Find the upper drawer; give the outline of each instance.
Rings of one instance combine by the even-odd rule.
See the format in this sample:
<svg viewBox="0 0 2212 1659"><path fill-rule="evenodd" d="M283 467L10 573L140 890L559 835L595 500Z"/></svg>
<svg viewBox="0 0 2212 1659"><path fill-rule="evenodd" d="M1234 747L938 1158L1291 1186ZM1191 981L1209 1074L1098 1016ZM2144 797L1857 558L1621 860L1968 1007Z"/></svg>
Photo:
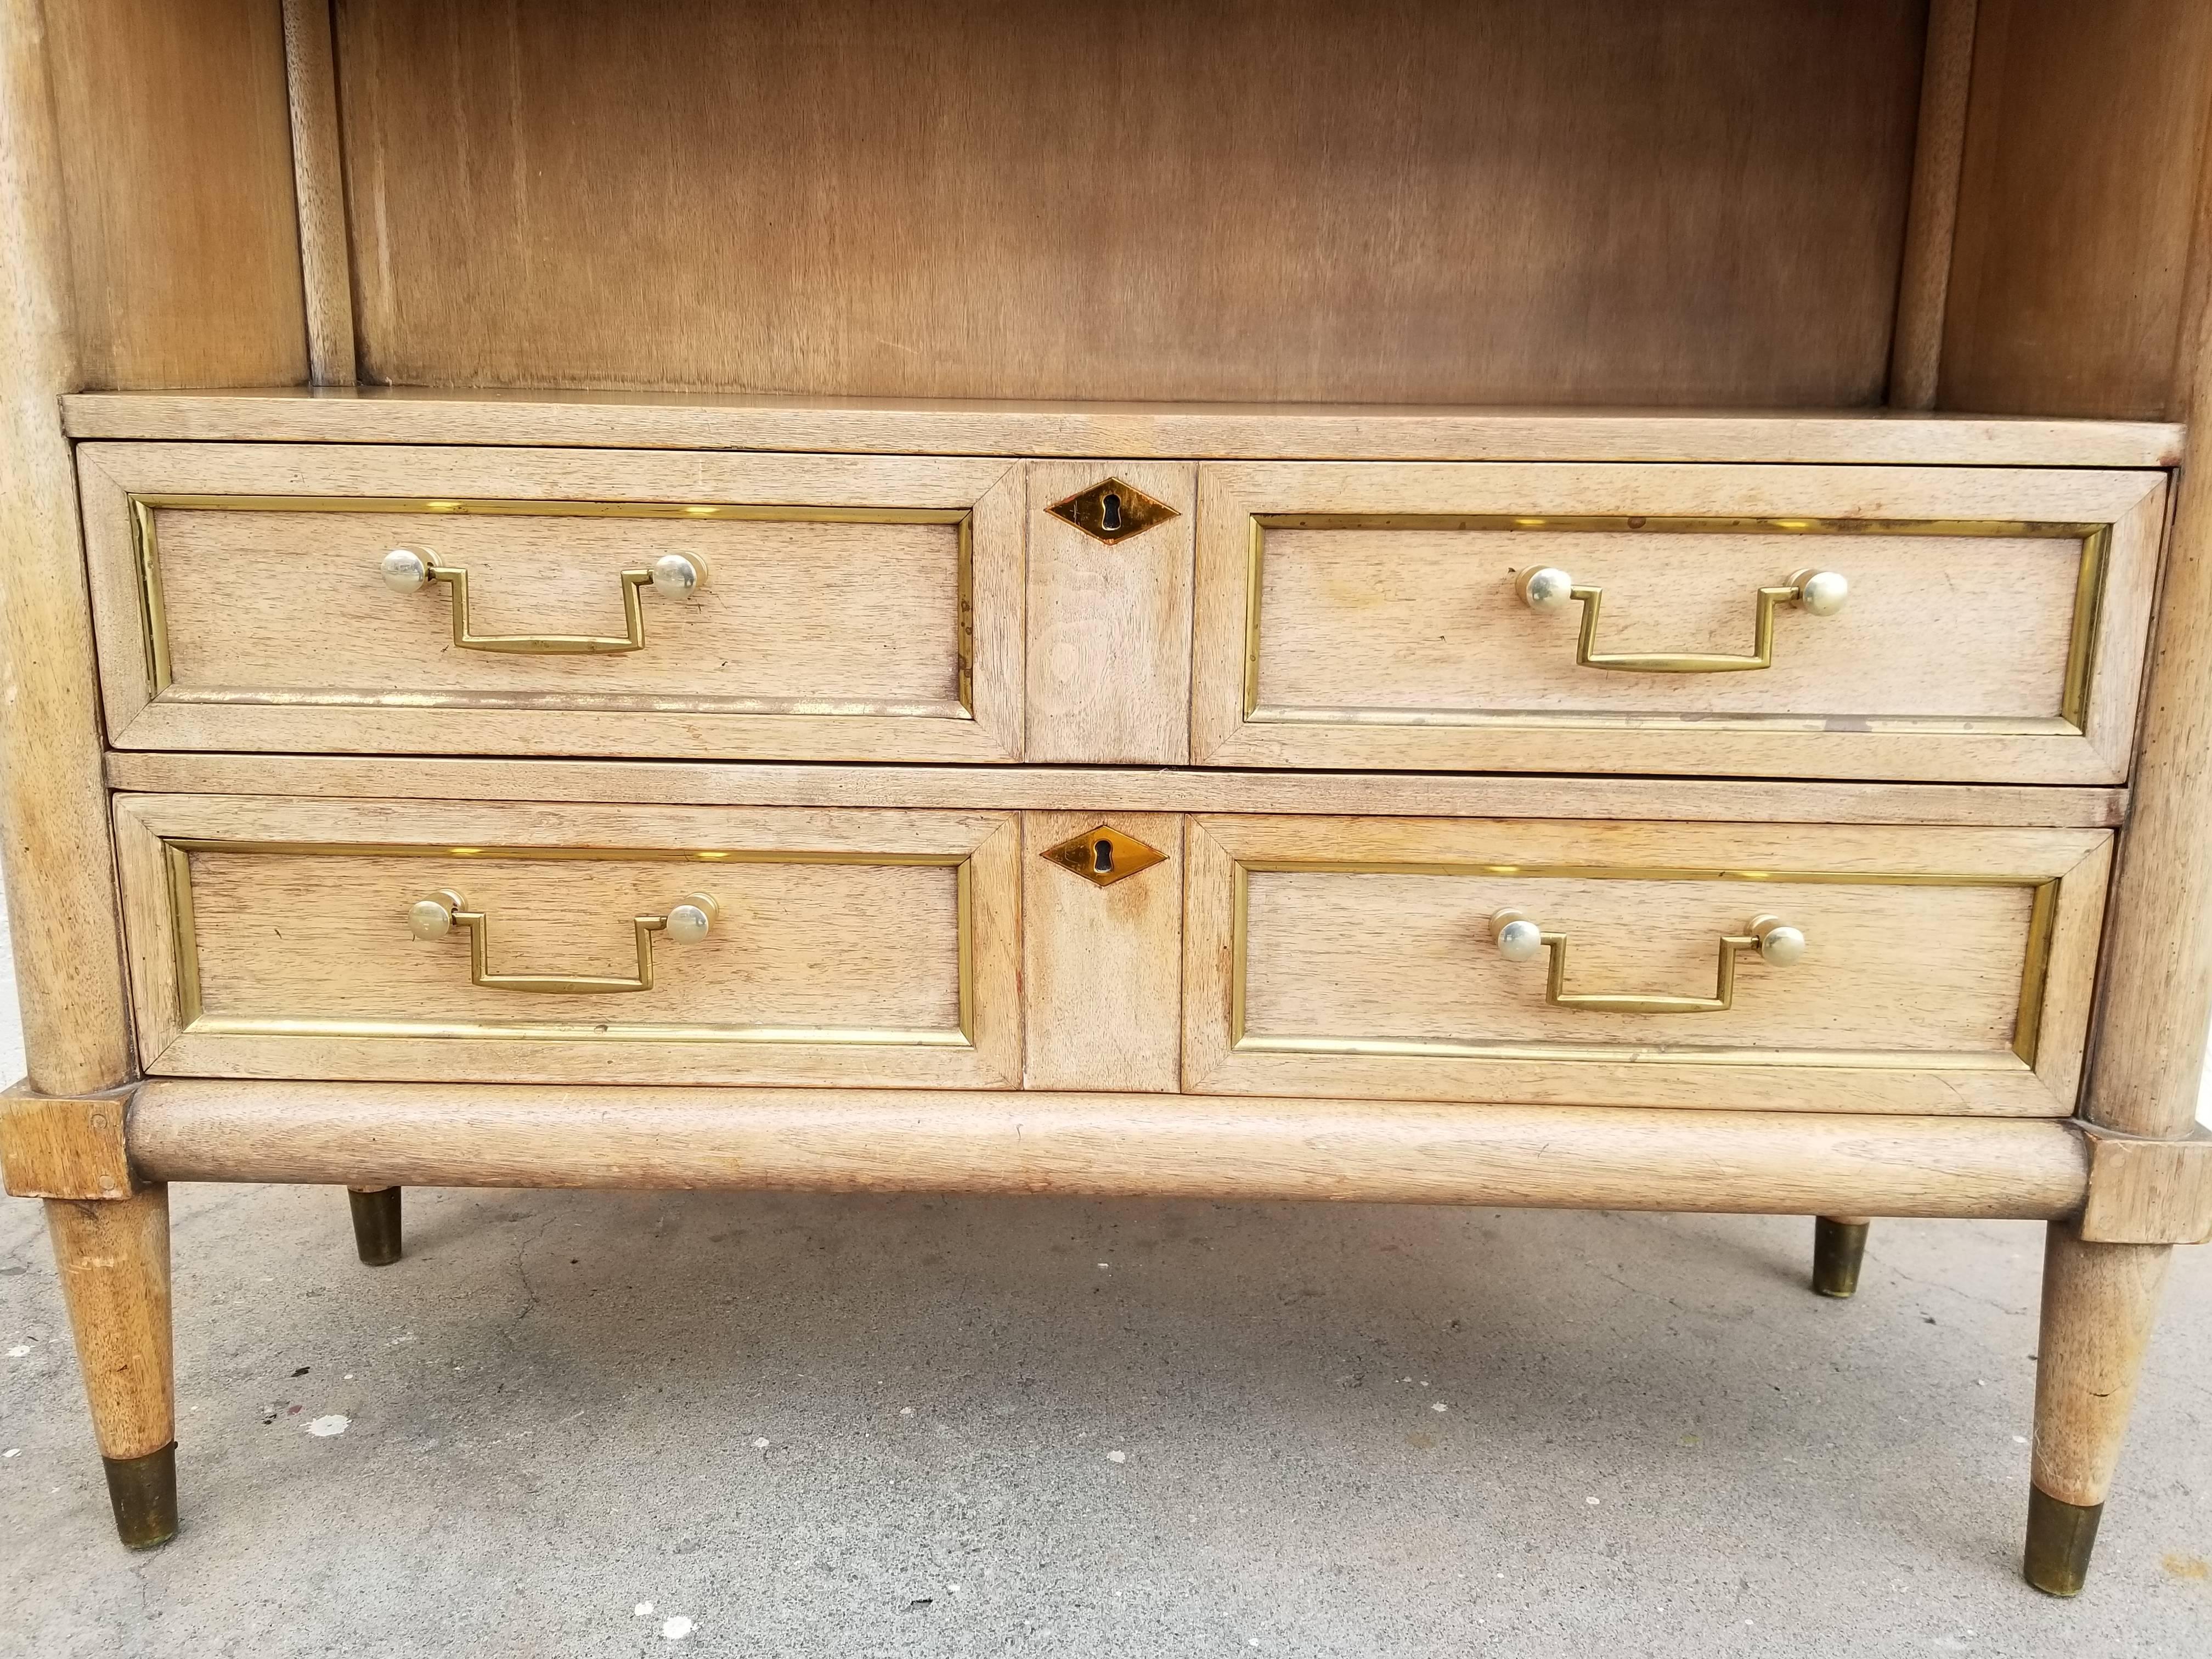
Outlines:
<svg viewBox="0 0 2212 1659"><path fill-rule="evenodd" d="M326 446L97 443L78 449L104 696L115 744L143 748L988 762L1014 757L1021 728L1021 496L1005 460ZM394 549L412 550L428 574L414 591L394 591L381 567Z"/></svg>
<svg viewBox="0 0 2212 1659"><path fill-rule="evenodd" d="M1735 775L2068 783L2111 783L2125 778L2166 496L2160 472L1759 466L1255 463L1200 468L1192 756L1197 764ZM1839 610L1792 597L1803 571L1839 574L1849 592ZM1537 568L1565 573L1548 610L1526 603L1518 576Z"/></svg>

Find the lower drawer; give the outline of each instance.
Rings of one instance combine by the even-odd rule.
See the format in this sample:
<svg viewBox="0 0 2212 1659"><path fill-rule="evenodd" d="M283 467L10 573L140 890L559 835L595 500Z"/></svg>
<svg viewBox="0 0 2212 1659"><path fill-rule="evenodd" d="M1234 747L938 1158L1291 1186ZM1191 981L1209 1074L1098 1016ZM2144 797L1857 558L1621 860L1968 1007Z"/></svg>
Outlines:
<svg viewBox="0 0 2212 1659"><path fill-rule="evenodd" d="M2062 1115L2072 1111L2081 1063L2112 844L2105 830L1554 823L1295 817L1197 817L1188 831L1183 1088L1195 1091L1539 1103Z"/></svg>
<svg viewBox="0 0 2212 1659"><path fill-rule="evenodd" d="M1017 1084L1022 1066L1018 961L1018 821L1015 814L785 809L642 808L121 795L114 808L142 1066L149 1075L544 1082L794 1084L989 1088Z"/></svg>

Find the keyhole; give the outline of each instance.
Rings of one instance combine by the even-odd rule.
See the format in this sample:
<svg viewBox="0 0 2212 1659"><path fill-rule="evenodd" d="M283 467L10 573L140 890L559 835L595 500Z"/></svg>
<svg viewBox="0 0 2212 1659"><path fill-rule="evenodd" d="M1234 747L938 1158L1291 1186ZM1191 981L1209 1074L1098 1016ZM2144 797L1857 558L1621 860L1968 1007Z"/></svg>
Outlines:
<svg viewBox="0 0 2212 1659"><path fill-rule="evenodd" d="M1109 492L1102 497L1102 528L1110 532L1121 528L1121 501L1117 493Z"/></svg>
<svg viewBox="0 0 2212 1659"><path fill-rule="evenodd" d="M1102 838L1096 841L1093 849L1093 873L1111 873L1113 867L1113 851L1110 841Z"/></svg>

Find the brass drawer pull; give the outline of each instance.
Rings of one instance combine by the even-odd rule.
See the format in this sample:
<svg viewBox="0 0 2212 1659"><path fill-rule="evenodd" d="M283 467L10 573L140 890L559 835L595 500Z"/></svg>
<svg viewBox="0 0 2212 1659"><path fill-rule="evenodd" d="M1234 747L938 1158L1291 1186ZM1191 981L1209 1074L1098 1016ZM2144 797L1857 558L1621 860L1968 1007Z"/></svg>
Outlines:
<svg viewBox="0 0 2212 1659"><path fill-rule="evenodd" d="M1522 598L1532 610L1553 612L1572 601L1583 606L1575 659L1578 665L1606 670L1666 673L1723 672L1764 669L1772 665L1775 611L1778 605L1790 601L1816 617L1832 616L1842 610L1849 592L1848 580L1838 573L1809 569L1797 571L1784 586L1764 586L1758 590L1753 653L1747 656L1703 653L1601 653L1595 649L1602 595L1601 587L1577 585L1568 573L1555 568L1539 567L1522 571L1516 584Z"/></svg>
<svg viewBox="0 0 2212 1659"><path fill-rule="evenodd" d="M1807 947L1803 932L1768 914L1753 918L1741 934L1724 934L1719 939L1716 989L1711 997L1646 996L1612 994L1568 994L1564 988L1568 940L1565 933L1545 932L1517 910L1504 909L1490 917L1491 931L1501 954L1510 962L1532 961L1540 949L1549 951L1549 962L1546 1000L1551 1005L1571 1009L1619 1013L1681 1013L1725 1011L1732 1006L1737 957L1741 951L1756 950L1765 962L1779 968L1801 960Z"/></svg>
<svg viewBox="0 0 2212 1659"><path fill-rule="evenodd" d="M451 628L453 644L459 648L514 654L600 654L641 650L645 642L641 591L648 584L664 599L690 599L706 580L707 573L702 562L679 554L665 554L646 568L623 571L620 575L626 632L623 637L564 635L477 635L471 631L468 573L464 567L440 563L429 548L403 546L388 550L380 564L385 583L395 592L411 594L432 581L446 584L451 591Z"/></svg>
<svg viewBox="0 0 2212 1659"><path fill-rule="evenodd" d="M634 917L637 969L634 977L494 975L488 969L489 925L487 914L469 909L460 894L452 890L441 890L410 907L409 930L419 939L432 940L445 937L456 924L470 935L472 983L489 988L556 994L586 994L649 991L653 986L653 935L664 931L675 943L695 943L706 938L719 909L714 900L706 895L691 894L662 915Z"/></svg>

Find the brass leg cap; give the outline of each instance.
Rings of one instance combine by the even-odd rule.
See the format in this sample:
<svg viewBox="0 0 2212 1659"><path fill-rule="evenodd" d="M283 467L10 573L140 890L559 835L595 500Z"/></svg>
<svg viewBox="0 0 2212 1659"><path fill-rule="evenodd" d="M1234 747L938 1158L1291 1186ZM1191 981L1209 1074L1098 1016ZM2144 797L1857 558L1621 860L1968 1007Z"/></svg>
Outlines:
<svg viewBox="0 0 2212 1659"><path fill-rule="evenodd" d="M2073 1597L2083 1589L2104 1505L2079 1506L2054 1498L2032 1485L2023 1572L2028 1584L2053 1596Z"/></svg>
<svg viewBox="0 0 2212 1659"><path fill-rule="evenodd" d="M348 1194L359 1257L362 1263L372 1266L392 1265L401 1259L401 1188L397 1186L378 1189L349 1189Z"/></svg>
<svg viewBox="0 0 2212 1659"><path fill-rule="evenodd" d="M150 1549L171 1540L178 1531L178 1501L173 1442L159 1450L134 1459L102 1459L118 1537L126 1547L135 1550Z"/></svg>
<svg viewBox="0 0 2212 1659"><path fill-rule="evenodd" d="M1825 1218L1816 1218L1812 1287L1820 1296L1838 1298L1850 1298L1857 1290L1869 1228L1869 1223L1840 1221Z"/></svg>

